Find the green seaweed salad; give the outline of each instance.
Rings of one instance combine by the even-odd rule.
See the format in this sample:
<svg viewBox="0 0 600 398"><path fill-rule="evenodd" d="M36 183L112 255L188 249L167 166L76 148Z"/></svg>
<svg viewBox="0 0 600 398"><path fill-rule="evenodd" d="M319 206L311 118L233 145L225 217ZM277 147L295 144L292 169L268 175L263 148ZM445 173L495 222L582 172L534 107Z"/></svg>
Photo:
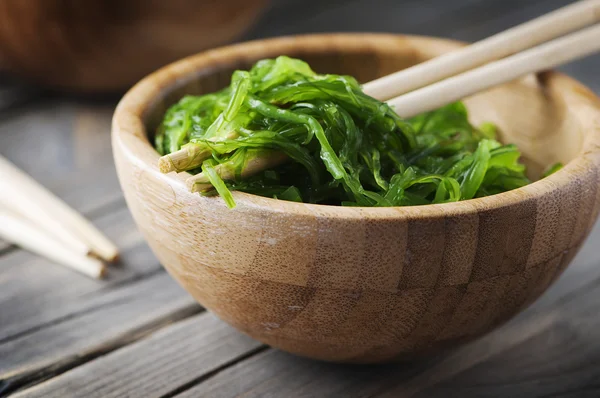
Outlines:
<svg viewBox="0 0 600 398"><path fill-rule="evenodd" d="M529 184L524 165L519 163L520 153L515 145L503 145L495 140L495 126L487 124L477 127L470 124L465 106L459 102L407 120L401 118L386 104L362 93L360 84L350 76L316 73L302 60L282 56L259 61L248 71L233 72L230 86L218 92L197 96L186 96L168 110L155 135L156 150L163 156L160 161L161 172L188 171L195 175L188 180L191 190L210 195L218 192L230 208L236 205L230 191L239 191L291 201L335 205L362 206L405 206L459 201L508 191Z"/></svg>

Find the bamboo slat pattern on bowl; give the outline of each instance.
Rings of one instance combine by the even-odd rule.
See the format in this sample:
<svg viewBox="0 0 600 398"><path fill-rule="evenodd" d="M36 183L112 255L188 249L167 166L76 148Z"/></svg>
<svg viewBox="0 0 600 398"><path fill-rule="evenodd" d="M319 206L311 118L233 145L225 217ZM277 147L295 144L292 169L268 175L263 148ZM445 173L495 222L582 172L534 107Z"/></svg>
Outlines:
<svg viewBox="0 0 600 398"><path fill-rule="evenodd" d="M283 54L304 58L320 72L346 73L367 81L455 48L459 44L439 39L400 36L343 34L307 36L259 41L210 51L171 65L143 80L126 95L117 109L113 123L113 146L119 177L135 221L163 265L203 305L234 326L261 341L290 352L323 360L353 362L378 362L439 350L476 338L512 317L542 294L571 261L597 218L600 202L599 182L600 102L586 87L561 74L551 72L522 79L477 95L466 100L474 121L490 120L500 127L502 141L517 143L524 154L532 174L559 160L567 167L545 179L507 193L457 203L403 208L348 208L300 204L235 193L238 208L229 210L220 198L206 198L189 192L184 183L187 175L162 175L157 168L158 155L147 140L167 106L183 95L211 91L227 85L233 69L250 66L257 59Z"/></svg>

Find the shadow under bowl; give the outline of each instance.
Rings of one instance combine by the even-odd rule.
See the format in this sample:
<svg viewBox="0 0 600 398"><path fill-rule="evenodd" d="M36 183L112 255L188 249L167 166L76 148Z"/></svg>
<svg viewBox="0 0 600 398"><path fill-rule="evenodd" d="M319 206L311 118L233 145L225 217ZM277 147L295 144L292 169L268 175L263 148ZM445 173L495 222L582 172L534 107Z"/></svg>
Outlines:
<svg viewBox="0 0 600 398"><path fill-rule="evenodd" d="M267 344L295 354L328 361L374 363L441 350L474 339L514 316L540 296L572 260L597 218L600 200L599 179L600 101L590 90L567 76L553 72L529 76L466 99L473 122L491 121L499 126L501 141L518 144L533 176L557 160L567 165L559 172L520 189L488 197L447 204L397 208L351 208L287 202L234 192L237 208L230 211L219 197L204 197L189 192L184 183L188 173L163 175L156 166L159 156L148 141L166 109L184 95L211 92L228 85L233 70L249 67L257 60L283 54L304 59L319 72L350 74L365 82L455 49L462 44L434 38L378 34L325 34L263 40L213 50L176 62L145 78L126 94L114 114L112 139L117 170L129 207L141 232L167 271L205 307L238 329Z"/></svg>

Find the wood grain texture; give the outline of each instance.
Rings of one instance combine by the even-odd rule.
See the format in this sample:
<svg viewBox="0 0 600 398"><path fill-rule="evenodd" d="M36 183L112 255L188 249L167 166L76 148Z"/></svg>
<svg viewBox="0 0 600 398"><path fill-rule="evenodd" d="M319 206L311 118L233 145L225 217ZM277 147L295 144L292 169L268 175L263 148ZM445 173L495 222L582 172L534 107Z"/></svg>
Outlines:
<svg viewBox="0 0 600 398"><path fill-rule="evenodd" d="M145 324L136 324L137 312L146 296L151 297L155 290L177 288L169 277L161 277L150 288L137 290L139 271L156 270L158 264L145 248L127 249L129 244L122 245L130 253L122 266L118 285L86 291L89 280L24 253L17 254L18 249L0 250L0 255L10 255L0 268L0 280L10 271L15 290L10 283L0 286L0 301L9 301L27 315L23 317L29 331L41 337L27 340L29 347L23 355L32 355L32 360L21 359L23 373L14 374L18 381L30 385L83 364L103 360L111 355L99 356L140 339L138 326L146 333ZM98 216L113 213L124 224L116 223L110 237L120 240L119 228L134 236L134 228L120 210L122 206L107 139L113 102L45 96L43 99L33 99L0 113L0 153L25 169L82 212L83 211L101 225L109 226L113 219ZM474 41L566 4L572 0L484 0L480 1L404 0L337 0L324 2L315 0L277 0L272 12L266 15L251 37L327 30L423 33ZM598 397L595 340L583 340L595 334L588 327L598 311L590 310L586 317L572 323L569 319L568 332L558 323L551 323L546 331L536 335L511 351L502 340L484 339L485 346L497 353L436 386L429 383L422 396L453 396L456 391L461 397L498 397L497 390L505 396L532 397L532 396ZM193 391L214 391L215 396L332 396L336 391L344 391L344 397L364 397L366 392L383 392L408 380L401 370L387 371L379 366L362 367L352 371L340 366L325 366L278 352L260 363L259 368L250 365L255 362L242 361L232 374L221 370L225 377L214 375L196 381L209 387ZM600 238L598 226L584 245L572 264L555 284L532 307L520 314L515 321L531 318L527 328L540 328L540 315L552 312L563 300L573 300L573 308L594 303L595 298L585 294L599 283L600 270L597 246ZM112 324L115 312L87 306L92 300L101 307L116 297L111 295L116 289L121 298L125 295L129 284L139 299L122 301L116 311L127 311L134 321L127 320L117 335L126 339L107 340L101 330ZM600 56L592 57L562 68L599 93ZM451 277L442 270L440 278L448 285L463 283L471 268L461 261L472 238L462 240L466 250L456 250L444 257L446 266L463 264L462 271ZM99 332L98 339L82 336L60 343L60 349L47 351L61 334L90 322L95 330L85 329L87 333ZM366 283L396 286L399 275L386 279L383 264L394 267L397 261L382 262L382 268L371 274L367 266L359 277L370 279ZM160 321L150 330L170 325L170 321L160 317L178 315L177 305L172 313L157 312L146 306L145 320ZM279 272L291 268L282 263L271 272L252 265L252 273L279 274L283 281L306 275L307 269L297 269L299 276ZM81 167L74 159L73 148L93 150L94 156L78 158L89 167ZM67 315L49 322L45 316L50 307L35 298L37 294L52 301L50 313ZM472 231L478 216L468 216L464 223L453 224L460 231ZM516 290L526 294L528 280L535 276L508 281ZM396 247L395 256L401 251L403 238L381 242L381 247ZM80 131L77 147L69 144L74 126L84 126L88 131ZM461 363L473 363L458 355L444 367L462 369ZM415 375L428 368L412 361L404 370ZM85 311L73 311L72 297L83 300ZM19 351L5 351L3 359L9 364ZM27 153L28 145L33 145L35 155L27 157L27 163L18 160ZM74 296L67 292L63 299L52 299L63 292L81 291L81 295ZM377 255L377 247L367 248L366 256ZM194 366L186 369L190 378L196 376ZM18 322L18 312L11 312L11 322ZM569 311L559 312L558 318L568 317ZM586 346L571 345L571 341L582 341ZM45 286L43 279L49 278L53 286ZM0 308L0 319L9 306ZM386 228L372 224L365 229ZM0 389L9 379L0 379ZM9 329L1 319L0 324L5 331ZM86 140L93 142L93 149L86 145ZM134 387L129 396L137 397ZM271 223L281 225L274 216ZM303 223L310 229L313 221ZM574 219L563 226L567 230ZM54 326L65 321L64 328ZM84 122L76 121L81 113ZM131 380L139 374L133 370ZM158 382L169 384L168 378Z"/></svg>
<svg viewBox="0 0 600 398"><path fill-rule="evenodd" d="M1 116L0 131L0 153L22 170L27 173L74 208L87 216L100 213L105 209L110 210L114 203L122 200L122 193L119 187L112 158L110 142L107 138L114 106L112 100L104 102L63 98L41 97L33 100L27 107L20 108Z"/></svg>
<svg viewBox="0 0 600 398"><path fill-rule="evenodd" d="M462 203L405 208L347 208L300 204L235 193L238 208L229 211L219 198L207 198L189 193L182 182L187 175L161 175L157 167L158 156L149 143L146 132L153 129L167 106L183 95L210 91L226 85L232 69L249 66L253 60L284 54L303 57L319 71L349 74L364 82L455 48L455 43L442 40L390 35L322 35L258 41L211 51L173 64L140 83L123 98L113 118L113 143L118 173L131 211L144 236L168 271L203 305L234 326L269 345L312 358L349 362L378 362L437 350L476 338L509 319L541 295L574 256L595 221L600 203L597 193L600 139L600 101L588 89L566 76L552 72L516 81L474 96L467 101L474 121L490 120L500 127L502 140L516 143L530 162L532 174L557 161L568 163L565 169L545 179L514 191ZM391 250L375 258L369 255L370 242L387 242L402 252ZM468 248L455 236L457 229L477 242ZM364 279L365 270L385 277ZM295 242L294 251L288 250L289 241ZM380 283L387 278L396 284Z"/></svg>
<svg viewBox="0 0 600 398"><path fill-rule="evenodd" d="M110 267L106 281L92 280L26 252L17 250L0 257L0 396L5 384L11 389L26 383L58 373L64 368L68 369L99 352L107 352L141 336L143 332L170 321L200 311L199 307L162 269L138 233L126 209L121 205L121 209L93 220L99 228L120 245L122 252L121 263Z"/></svg>
<svg viewBox="0 0 600 398"><path fill-rule="evenodd" d="M298 358L273 350L240 361L240 357L251 355L256 347L247 337L233 331L211 315L204 314L167 326L162 330L124 348L105 355L38 386L23 391L20 396L172 396L171 391L180 391L184 397L222 397L309 396L330 397L401 396L443 396L459 390L463 396L494 396L500 379L506 396L538 396L537 390L548 395L568 388L578 391L595 391L588 381L597 367L588 358L595 358L599 350L598 344L589 340L594 335L586 332L596 321L582 322L596 311L598 290L596 281L600 276L600 270L587 268L580 262L565 273L565 279L554 287L535 305L506 325L479 341L446 355L385 366L339 366ZM552 370L555 356L563 358L560 368L566 375L539 383ZM570 279L583 271L587 275L592 288L571 283ZM580 255L587 258L594 255L594 248L587 244ZM600 237L600 228L595 228L593 239ZM489 365L498 370L490 374L486 371ZM507 376L507 362L514 371ZM572 333L563 334L566 323ZM525 395L522 385L528 385Z"/></svg>
<svg viewBox="0 0 600 398"><path fill-rule="evenodd" d="M116 398L128 396L161 397L167 395L188 384L255 351L261 347L260 343L240 334L210 314L204 313L166 327L144 339L90 363L77 368L38 386L24 391L15 397L81 397Z"/></svg>
<svg viewBox="0 0 600 398"><path fill-rule="evenodd" d="M201 311L200 307L163 273L161 273L135 284L115 289L114 293L106 295L106 302L98 306L62 319L4 342L0 346L0 395L20 389L30 384L34 384L112 351L139 339L151 332L173 322L195 314Z"/></svg>
<svg viewBox="0 0 600 398"><path fill-rule="evenodd" d="M593 329L598 321L588 317L597 311L600 290L592 280L594 287L576 295L553 294L552 289L545 298L512 321L477 342L449 353L427 359L420 359L392 365L341 366L299 358L275 350L259 353L245 360L238 360L253 353L257 345L208 314L203 314L172 325L123 349L108 354L18 395L22 397L51 396L145 396L171 396L174 390L182 393L177 397L301 397L364 397L368 396L403 397L446 396L459 393L463 396L497 396L498 387L507 396L545 396L564 391L590 396L596 391L590 381L598 372L592 360L600 354L600 347L586 330ZM544 380L545 375L559 371L564 375ZM588 274L591 278L600 276L597 270ZM595 237L600 236L600 228L596 228ZM490 366L497 371L489 373ZM574 267L566 275L573 274Z"/></svg>
<svg viewBox="0 0 600 398"><path fill-rule="evenodd" d="M125 89L147 74L159 67L175 60L208 48L226 43L238 37L250 26L266 4L265 0L242 1L238 0L215 1L175 0L167 2L154 0L138 0L123 2L112 0L95 0L82 3L76 0L3 0L0 4L0 67L19 74L36 82L72 91L107 92Z"/></svg>
<svg viewBox="0 0 600 398"><path fill-rule="evenodd" d="M600 322L593 314L598 311L600 291L597 285L574 298L559 301L551 310L543 310L537 305L499 329L471 344L441 355L394 364L362 366L341 366L294 357L276 350L267 351L229 368L185 391L178 398L205 397L217 398L238 397L250 398L287 396L292 397L382 397L389 398L404 397L543 397L555 396L574 397L595 397L600 390L594 380L600 373L597 362L600 358L600 346L593 332Z"/></svg>
<svg viewBox="0 0 600 398"><path fill-rule="evenodd" d="M123 196L119 188L111 152L110 143L107 138L110 128L110 122L114 108L112 101L98 102L61 99L31 94L29 106L9 112L5 111L0 117L0 153L74 208L86 216L92 216L116 209L122 206ZM9 243L0 240L0 253L4 253L10 247Z"/></svg>
<svg viewBox="0 0 600 398"><path fill-rule="evenodd" d="M0 271L2 275L0 279L0 341L9 340L25 332L70 316L74 313L81 313L100 304L108 297L97 293L107 292L114 287L136 281L157 273L161 269L149 249L142 243L126 209L121 210L95 219L96 224L112 238L119 242L123 253L122 261L127 264L111 266L105 281L93 280L51 263L45 259L24 251L16 250L0 258Z"/></svg>

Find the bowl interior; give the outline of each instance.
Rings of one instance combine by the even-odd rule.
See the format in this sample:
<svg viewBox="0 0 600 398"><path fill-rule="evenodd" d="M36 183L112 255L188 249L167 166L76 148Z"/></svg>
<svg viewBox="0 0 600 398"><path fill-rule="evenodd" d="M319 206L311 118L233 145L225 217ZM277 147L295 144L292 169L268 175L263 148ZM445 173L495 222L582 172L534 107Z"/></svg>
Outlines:
<svg viewBox="0 0 600 398"><path fill-rule="evenodd" d="M185 95L195 95L212 92L227 86L233 71L237 69L248 69L259 59L284 55L300 58L308 62L316 72L326 73L349 74L363 83L416 64L459 47L460 43L445 40L409 37L402 40L387 41L382 39L379 46L368 45L321 46L291 47L284 51L270 48L267 44L235 56L229 55L222 61L213 62L208 66L186 74L162 91L145 113L144 122L150 140L166 109ZM473 96L465 100L470 112L470 117L473 123L492 122L499 126L499 138L503 143L515 143L521 150L531 178L537 179L545 168L557 162L567 163L581 152L584 140L583 132L576 117L570 114L560 96L548 96L539 78L532 75Z"/></svg>

